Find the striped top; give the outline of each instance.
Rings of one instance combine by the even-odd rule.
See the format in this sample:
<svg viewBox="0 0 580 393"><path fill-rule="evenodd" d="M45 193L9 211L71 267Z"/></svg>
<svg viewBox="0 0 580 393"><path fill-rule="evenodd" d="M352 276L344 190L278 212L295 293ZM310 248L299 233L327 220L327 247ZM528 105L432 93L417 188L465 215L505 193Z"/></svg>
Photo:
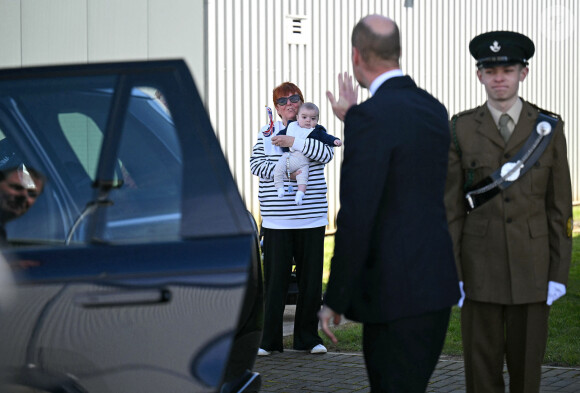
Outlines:
<svg viewBox="0 0 580 393"><path fill-rule="evenodd" d="M277 162L283 153L281 148L271 144L271 137L264 137L263 132L269 128L264 125L258 134L257 142L254 147L250 159L250 168L252 173L260 178L259 191L260 210L262 218L262 226L271 229L301 229L325 226L329 223L327 215L328 205L326 197L327 189L324 171L325 164L331 161L334 155L333 147L311 138L303 140L296 138L293 148L301 151L304 155L312 160L309 166L309 178L307 188L302 205L296 205L294 199L297 188L296 180L291 181L285 180L284 187L288 190L288 185L292 185L293 192L288 193L282 198L278 198L277 191L274 185L274 169ZM276 121L274 125L274 135L285 128L281 121Z"/></svg>

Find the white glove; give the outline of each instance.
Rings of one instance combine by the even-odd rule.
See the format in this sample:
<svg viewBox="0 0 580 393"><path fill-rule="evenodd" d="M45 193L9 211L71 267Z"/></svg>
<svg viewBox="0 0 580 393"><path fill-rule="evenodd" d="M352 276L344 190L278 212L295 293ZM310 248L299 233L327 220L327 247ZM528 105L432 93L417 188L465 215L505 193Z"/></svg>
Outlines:
<svg viewBox="0 0 580 393"><path fill-rule="evenodd" d="M459 281L459 287L461 295L461 296L458 302L458 307L461 308L463 304L465 297L465 293L463 288L464 284L463 281Z"/></svg>
<svg viewBox="0 0 580 393"><path fill-rule="evenodd" d="M566 293L566 289L565 285L557 282L551 281L548 282L548 287L547 300L546 304L550 306L552 305L552 303L558 299Z"/></svg>

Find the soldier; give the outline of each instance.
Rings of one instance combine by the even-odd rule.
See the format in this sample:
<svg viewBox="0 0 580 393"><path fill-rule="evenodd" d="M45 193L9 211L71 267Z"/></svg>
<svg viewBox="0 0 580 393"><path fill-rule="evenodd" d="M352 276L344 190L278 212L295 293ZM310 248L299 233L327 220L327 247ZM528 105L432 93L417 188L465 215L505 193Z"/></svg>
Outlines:
<svg viewBox="0 0 580 393"><path fill-rule="evenodd" d="M470 52L477 61L477 77L486 89L487 103L454 116L451 121L452 142L450 148L445 201L462 293L461 306L461 322L467 392L504 392L503 367L505 357L509 373L510 392L539 392L542 364L547 339L550 304L565 293L571 259L572 211L571 185L562 118L523 100L518 95L519 84L528 76L528 61L536 51L533 42L522 34L504 31L493 31L474 37L469 46Z"/></svg>

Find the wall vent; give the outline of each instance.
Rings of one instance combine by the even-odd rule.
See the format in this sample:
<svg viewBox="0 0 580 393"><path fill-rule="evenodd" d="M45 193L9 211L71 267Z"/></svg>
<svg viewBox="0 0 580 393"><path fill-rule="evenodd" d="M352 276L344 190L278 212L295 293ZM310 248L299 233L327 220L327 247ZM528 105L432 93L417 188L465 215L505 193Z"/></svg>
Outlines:
<svg viewBox="0 0 580 393"><path fill-rule="evenodd" d="M305 45L310 42L310 35L308 25L308 18L303 15L286 15L286 40L288 44L292 44Z"/></svg>

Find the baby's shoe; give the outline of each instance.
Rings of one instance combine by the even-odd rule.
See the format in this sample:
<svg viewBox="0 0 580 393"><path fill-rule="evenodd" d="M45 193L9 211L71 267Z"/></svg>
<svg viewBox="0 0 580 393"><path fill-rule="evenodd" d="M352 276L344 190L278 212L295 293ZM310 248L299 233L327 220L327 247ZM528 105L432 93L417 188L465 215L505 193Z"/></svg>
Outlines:
<svg viewBox="0 0 580 393"><path fill-rule="evenodd" d="M301 191L297 191L296 194L295 199L296 205L302 205L302 201L305 194Z"/></svg>
<svg viewBox="0 0 580 393"><path fill-rule="evenodd" d="M277 191L278 191L278 198L283 198L285 194L284 187L279 187Z"/></svg>

